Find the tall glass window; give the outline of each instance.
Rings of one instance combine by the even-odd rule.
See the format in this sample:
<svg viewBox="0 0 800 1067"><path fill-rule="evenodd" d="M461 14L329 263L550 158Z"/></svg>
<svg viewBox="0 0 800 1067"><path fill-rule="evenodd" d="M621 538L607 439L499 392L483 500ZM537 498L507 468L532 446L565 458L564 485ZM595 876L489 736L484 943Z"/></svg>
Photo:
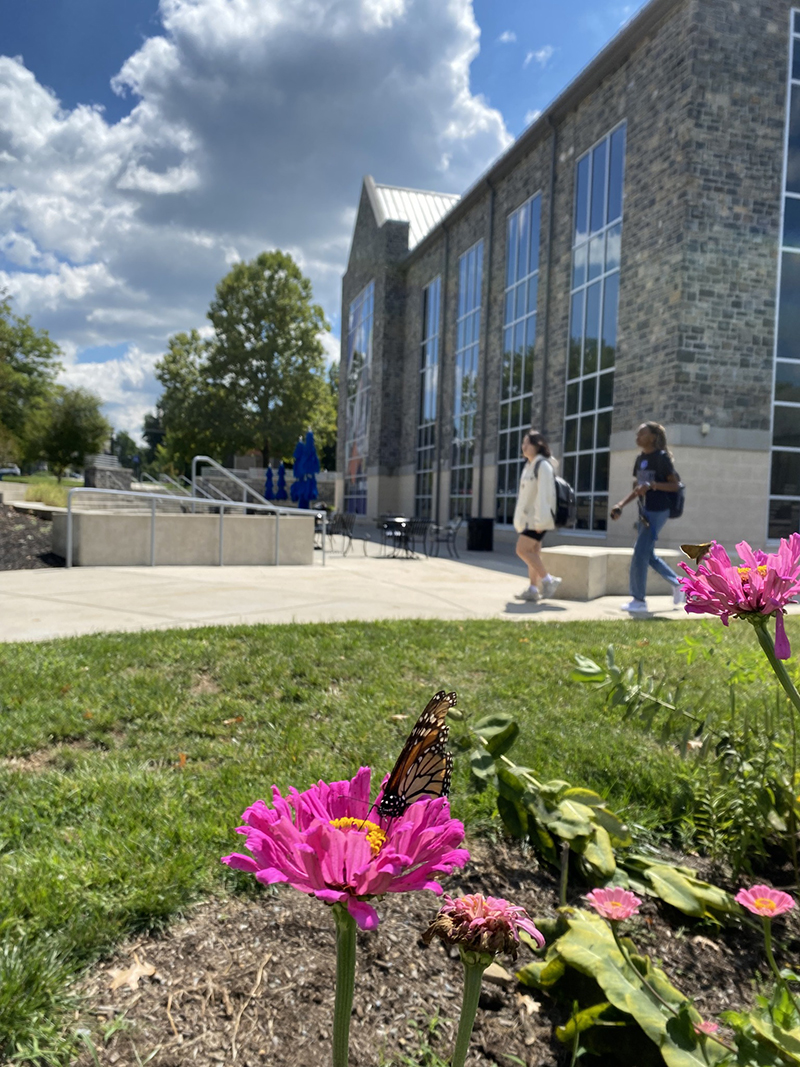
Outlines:
<svg viewBox="0 0 800 1067"><path fill-rule="evenodd" d="M477 409L477 395L481 301L483 243L481 240L459 258L459 278L453 421L453 438L451 464L450 517L470 517L472 512L472 500L475 421Z"/></svg>
<svg viewBox="0 0 800 1067"><path fill-rule="evenodd" d="M346 415L344 493L344 511L359 514L366 514L367 492L366 470L370 405L370 385L373 339L374 282L370 282L351 304L349 310L346 378Z"/></svg>
<svg viewBox="0 0 800 1067"><path fill-rule="evenodd" d="M791 59L788 91L787 136L777 331L776 341L768 537L773 538L787 537L800 529L800 11L792 11Z"/></svg>
<svg viewBox="0 0 800 1067"><path fill-rule="evenodd" d="M508 217L507 230L503 349L501 378L496 511L496 522L503 524L512 522L522 460L520 452L522 434L531 428L535 338L536 334L541 205L541 195L530 199Z"/></svg>
<svg viewBox="0 0 800 1067"><path fill-rule="evenodd" d="M574 226L568 359L563 458L563 475L577 490L577 529L603 531L607 529L610 436L613 401L618 311L620 250L622 229L625 128L623 124L576 162Z"/></svg>
<svg viewBox="0 0 800 1067"><path fill-rule="evenodd" d="M415 496L415 516L422 518L431 518L433 510L433 494L436 440L436 428L438 385L440 303L441 279L438 277L423 290L423 332L420 365L420 393L417 440Z"/></svg>

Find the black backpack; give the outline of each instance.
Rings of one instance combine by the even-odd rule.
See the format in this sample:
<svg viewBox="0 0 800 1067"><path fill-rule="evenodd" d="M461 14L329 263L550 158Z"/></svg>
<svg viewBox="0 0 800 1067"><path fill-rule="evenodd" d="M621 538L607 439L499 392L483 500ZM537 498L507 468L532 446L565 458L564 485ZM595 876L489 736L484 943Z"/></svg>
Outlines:
<svg viewBox="0 0 800 1067"><path fill-rule="evenodd" d="M556 528L565 527L574 527L576 518L576 499L573 487L562 477L554 474L556 494L556 508L552 513ZM538 467L540 460L538 460L534 469L534 475L538 478Z"/></svg>
<svg viewBox="0 0 800 1067"><path fill-rule="evenodd" d="M680 518L683 514L685 503L685 486L680 479L678 474L679 483L679 487L677 492L669 494L669 518L672 519Z"/></svg>

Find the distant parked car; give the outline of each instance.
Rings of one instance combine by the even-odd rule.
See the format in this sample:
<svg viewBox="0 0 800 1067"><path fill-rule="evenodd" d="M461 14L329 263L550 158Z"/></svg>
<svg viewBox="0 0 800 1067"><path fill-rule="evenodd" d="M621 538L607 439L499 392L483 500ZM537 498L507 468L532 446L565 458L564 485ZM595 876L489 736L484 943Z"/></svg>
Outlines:
<svg viewBox="0 0 800 1067"><path fill-rule="evenodd" d="M19 467L15 465L13 465L6 467L0 467L0 481L4 475L10 475L19 476L21 472Z"/></svg>

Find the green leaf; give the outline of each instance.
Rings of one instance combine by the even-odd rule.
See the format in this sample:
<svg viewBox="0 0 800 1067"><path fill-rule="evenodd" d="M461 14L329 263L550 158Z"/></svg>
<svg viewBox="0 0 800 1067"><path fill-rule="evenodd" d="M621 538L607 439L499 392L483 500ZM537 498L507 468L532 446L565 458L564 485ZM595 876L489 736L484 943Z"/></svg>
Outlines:
<svg viewBox="0 0 800 1067"><path fill-rule="evenodd" d="M605 680L606 672L596 663L592 660L579 654L575 654L575 659L577 666L570 674L570 678L575 681L582 682L593 682Z"/></svg>
<svg viewBox="0 0 800 1067"><path fill-rule="evenodd" d="M584 912L577 912L569 923L569 931L558 941L558 951L568 965L593 978L599 983L609 1001L619 1010L629 1013L659 1049L668 1067L701 1067L721 1063L726 1053L721 1047L707 1041L686 1048L683 1039L678 1040L670 1034L667 1024L675 1017L646 990L637 974L623 958L606 923ZM670 986L665 977L660 987L668 992L667 1001L677 1009L687 1000L679 991Z"/></svg>
<svg viewBox="0 0 800 1067"><path fill-rule="evenodd" d="M551 947L547 957L544 961L534 961L528 964L516 973L517 979L526 986L544 990L549 989L553 986L563 977L566 967L563 959L558 952Z"/></svg>
<svg viewBox="0 0 800 1067"><path fill-rule="evenodd" d="M470 755L470 766L472 774L477 778L481 780L487 781L494 777L495 773L495 764L492 755L484 749L474 749Z"/></svg>
<svg viewBox="0 0 800 1067"><path fill-rule="evenodd" d="M605 799L596 793L588 789L577 787L571 787L562 793L561 798L569 798L590 807L603 807L606 803Z"/></svg>
<svg viewBox="0 0 800 1067"><path fill-rule="evenodd" d="M590 865L600 880L605 881L613 876L616 869L616 864L614 852L609 835L603 827L598 826L584 848L582 855L584 861Z"/></svg>
<svg viewBox="0 0 800 1067"><path fill-rule="evenodd" d="M592 834L591 810L582 805L565 801L560 803L553 813L541 818L550 833L569 841L577 837L588 837Z"/></svg>
<svg viewBox="0 0 800 1067"><path fill-rule="evenodd" d="M520 732L518 725L511 715L503 713L499 713L482 718L473 727L473 731L485 740L487 749L495 759L506 753L513 745Z"/></svg>
<svg viewBox="0 0 800 1067"><path fill-rule="evenodd" d="M527 783L509 768L503 764L498 764L496 768L498 793L507 799L516 803L520 802L527 791Z"/></svg>
<svg viewBox="0 0 800 1067"><path fill-rule="evenodd" d="M518 803L498 793L497 802L498 813L505 827L512 836L519 839L525 838L528 834L528 818L526 810Z"/></svg>
<svg viewBox="0 0 800 1067"><path fill-rule="evenodd" d="M616 815L604 808L594 808L593 813L593 820L606 830L610 837L611 843L615 848L628 847L633 843L628 827Z"/></svg>
<svg viewBox="0 0 800 1067"><path fill-rule="evenodd" d="M685 873L687 869L681 869L665 864L653 864L643 873L655 893L663 899L688 915L703 918L714 918L714 912L721 912L725 914L738 914L742 911L731 895L719 888L696 878L693 872Z"/></svg>
<svg viewBox="0 0 800 1067"><path fill-rule="evenodd" d="M556 1037L564 1044L572 1045L575 1041L576 1031L580 1034L589 1029L610 1012L616 1013L616 1009L606 1000L580 1011L573 1015L565 1025L556 1027ZM622 1021L616 1021L607 1025L622 1026L626 1024Z"/></svg>

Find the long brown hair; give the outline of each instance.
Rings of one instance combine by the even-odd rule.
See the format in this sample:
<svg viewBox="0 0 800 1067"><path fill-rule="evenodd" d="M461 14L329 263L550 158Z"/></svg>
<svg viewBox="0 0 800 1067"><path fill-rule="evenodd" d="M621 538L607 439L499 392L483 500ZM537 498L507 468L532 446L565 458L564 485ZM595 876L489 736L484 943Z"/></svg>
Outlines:
<svg viewBox="0 0 800 1067"><path fill-rule="evenodd" d="M655 439L655 446L656 450L664 451L672 459L672 455L668 447L666 433L664 426L656 422L648 421L643 424Z"/></svg>
<svg viewBox="0 0 800 1067"><path fill-rule="evenodd" d="M542 434L533 430L526 432L525 438L528 442L538 449L538 453L545 458L550 459L552 455L550 448L546 440Z"/></svg>

